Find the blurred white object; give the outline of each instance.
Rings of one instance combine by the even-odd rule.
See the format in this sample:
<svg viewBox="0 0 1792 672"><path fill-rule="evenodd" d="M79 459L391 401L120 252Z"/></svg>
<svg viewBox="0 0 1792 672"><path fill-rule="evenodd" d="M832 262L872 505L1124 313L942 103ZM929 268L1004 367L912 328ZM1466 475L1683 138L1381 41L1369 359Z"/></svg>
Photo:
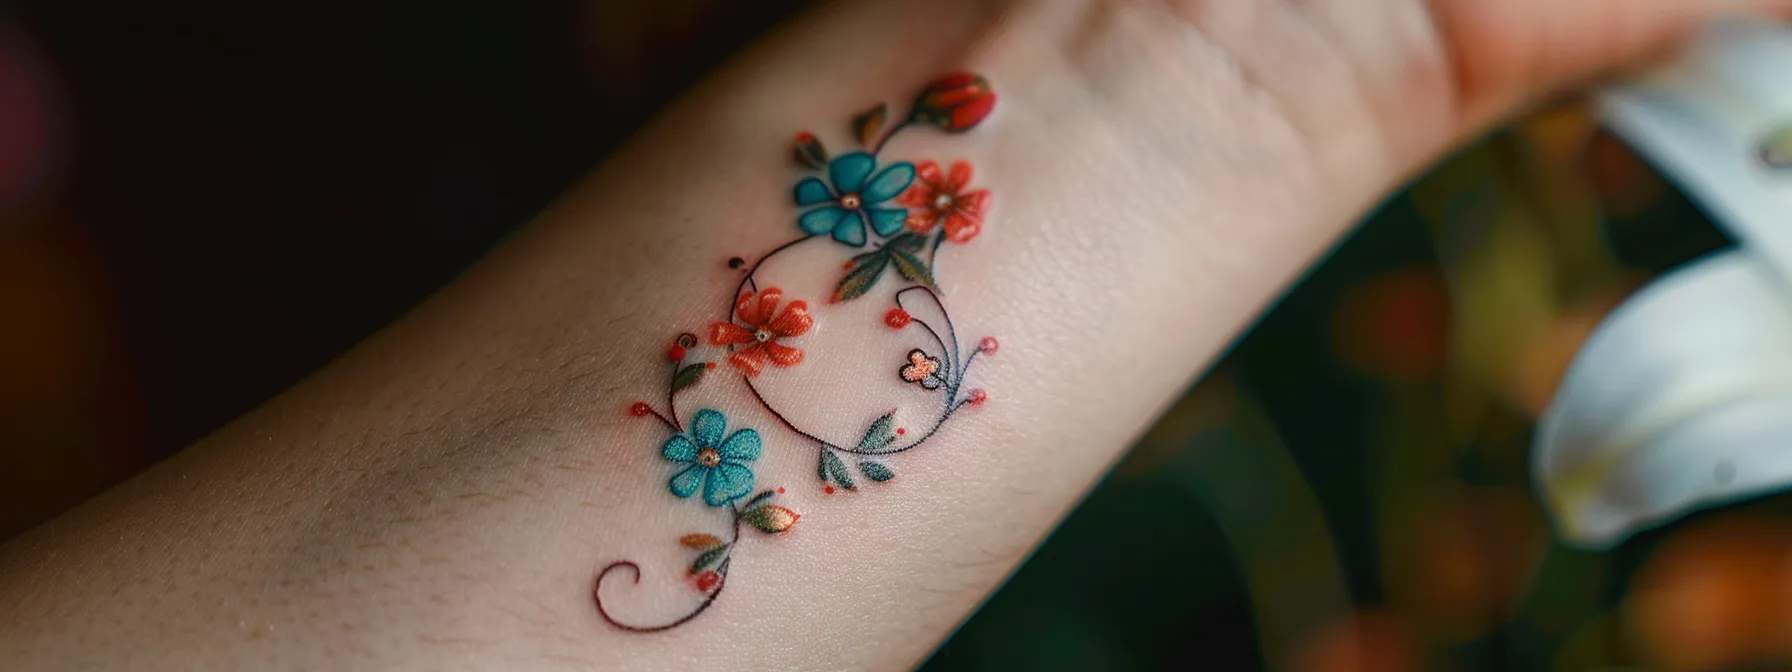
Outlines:
<svg viewBox="0 0 1792 672"><path fill-rule="evenodd" d="M1613 313L1583 347L1541 423L1535 451L1539 484L1565 538L1589 546L1607 546L1635 531L1704 506L1792 486L1792 311L1774 281L1740 252L1729 252L1698 262L1651 285Z"/></svg>
<svg viewBox="0 0 1792 672"><path fill-rule="evenodd" d="M1761 158L1764 144L1787 131L1792 120L1792 28L1766 22L1719 23L1706 31L1686 59L1636 82L1604 93L1601 113L1605 123L1653 162L1710 213L1715 222L1743 244L1745 250L1773 267L1792 289L1792 209L1792 168L1772 168Z"/></svg>
<svg viewBox="0 0 1792 672"><path fill-rule="evenodd" d="M1739 243L1737 250L1719 254L1661 277L1610 315L1578 353L1539 426L1532 463L1538 487L1565 541L1588 547L1610 547L1637 532L1706 507L1792 487L1792 170L1765 162L1763 147L1792 120L1792 31L1777 24L1738 22L1712 26L1686 59L1640 81L1604 93L1601 103L1605 122L1685 190Z"/></svg>

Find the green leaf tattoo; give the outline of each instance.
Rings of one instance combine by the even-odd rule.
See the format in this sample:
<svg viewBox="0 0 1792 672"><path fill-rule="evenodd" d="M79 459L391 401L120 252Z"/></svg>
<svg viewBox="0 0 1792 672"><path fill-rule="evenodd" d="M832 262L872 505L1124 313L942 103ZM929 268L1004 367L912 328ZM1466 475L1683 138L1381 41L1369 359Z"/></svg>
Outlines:
<svg viewBox="0 0 1792 672"><path fill-rule="evenodd" d="M885 465L881 463L866 460L859 463L859 467L862 473L868 478L876 482L885 482L891 480L895 476L894 472Z"/></svg>
<svg viewBox="0 0 1792 672"><path fill-rule="evenodd" d="M801 516L784 507L770 504L766 504L747 511L742 514L742 520L750 524L757 529L768 534L779 534L789 529Z"/></svg>
<svg viewBox="0 0 1792 672"><path fill-rule="evenodd" d="M840 457L828 448L822 447L818 468L818 472L823 481L835 484L844 489L851 490L856 489L856 485Z"/></svg>
<svg viewBox="0 0 1792 672"><path fill-rule="evenodd" d="M684 366L675 374L671 389L674 394L698 383L708 369L706 363L697 363Z"/></svg>
<svg viewBox="0 0 1792 672"><path fill-rule="evenodd" d="M887 105L880 103L875 106L855 116L852 120L852 130L862 146L868 149L875 145L877 138L887 119L888 111Z"/></svg>
<svg viewBox="0 0 1792 672"><path fill-rule="evenodd" d="M856 452L865 453L875 453L884 450L894 442L897 436L894 427L894 410L874 420L858 444Z"/></svg>
<svg viewBox="0 0 1792 672"><path fill-rule="evenodd" d="M891 250L891 259L900 275L906 280L922 283L931 288L938 289L932 273L923 261L914 255L908 252L900 250Z"/></svg>
<svg viewBox="0 0 1792 672"><path fill-rule="evenodd" d="M857 256L852 261L853 267L840 282L833 297L833 302L842 302L861 296L871 289L886 269L890 260L889 255L882 249Z"/></svg>
<svg viewBox="0 0 1792 672"><path fill-rule="evenodd" d="M727 554L728 549L733 545L731 543L721 545L706 551L697 557L690 569L690 574L696 574L708 569L721 561Z"/></svg>

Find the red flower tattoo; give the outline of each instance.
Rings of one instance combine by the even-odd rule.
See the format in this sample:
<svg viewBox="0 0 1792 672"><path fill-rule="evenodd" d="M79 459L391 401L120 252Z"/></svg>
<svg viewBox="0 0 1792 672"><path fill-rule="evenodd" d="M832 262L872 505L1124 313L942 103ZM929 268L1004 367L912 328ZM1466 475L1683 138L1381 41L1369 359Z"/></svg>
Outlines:
<svg viewBox="0 0 1792 672"><path fill-rule="evenodd" d="M907 221L908 228L919 233L931 233L937 226L944 225L946 238L955 243L965 243L976 237L981 229L984 214L988 205L989 190L964 191L972 178L972 165L963 161L954 162L948 173L943 174L939 165L932 161L923 161L917 165L917 176L913 185L900 197L899 202L912 209Z"/></svg>
<svg viewBox="0 0 1792 672"><path fill-rule="evenodd" d="M779 367L790 367L802 362L803 352L799 349L782 345L778 339L798 337L810 330L814 322L807 310L806 302L799 300L790 302L780 314L778 308L783 296L779 288L768 288L758 294L746 293L739 298L735 307L735 316L744 326L728 322L718 322L711 325L709 341L714 345L723 346L747 345L732 352L727 361L747 376L757 376L768 362Z"/></svg>

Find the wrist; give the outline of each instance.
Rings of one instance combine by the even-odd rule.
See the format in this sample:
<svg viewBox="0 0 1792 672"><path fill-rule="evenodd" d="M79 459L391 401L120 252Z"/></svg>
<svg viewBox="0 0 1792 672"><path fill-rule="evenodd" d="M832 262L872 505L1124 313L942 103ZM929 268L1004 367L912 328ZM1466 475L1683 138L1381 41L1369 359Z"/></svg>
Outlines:
<svg viewBox="0 0 1792 672"><path fill-rule="evenodd" d="M459 660L679 660L780 669L894 667L923 654L994 585L1145 423L1335 231L1340 198L1292 118L1210 45L1123 2L1105 28L1052 3L974 6L988 15L960 18L964 3L892 1L833 5L699 88L542 219L438 297L298 388L65 525L156 558L152 575L108 568L104 581L47 565L0 567L14 585L54 586L29 597L38 619L18 640L50 643L84 616L155 599L178 619L135 622L102 651L40 646L47 655L128 657L242 666L351 649L382 663ZM972 187L993 192L985 226L961 247L949 240L932 265L956 326L897 327L884 316L905 291L888 268L877 293L830 304L857 258L875 249L818 232L751 286L741 280L783 244L809 235L801 218L824 204L792 194L806 176L835 181L832 171L790 168L788 138L811 129L840 157L856 145L847 120L881 99L901 121L917 87L959 69L984 73L1002 102L973 134L905 129L877 160L976 164ZM763 296L774 285L787 291L774 322L804 299L821 326L773 329L804 350L803 368L843 367L772 401L790 428L740 386L739 343L714 324L762 326L736 304L737 290ZM722 586L699 556L740 531L727 597L693 623L704 635L673 640L619 630L599 619L652 626L674 623ZM969 416L900 458L862 453L917 445L938 422L919 412L862 448L884 410L853 405L882 394L922 399L912 408L965 410ZM678 478L696 465L715 470L752 452L727 441L748 427L767 436L747 499ZM859 457L882 458L899 479L849 496L799 431L824 438L862 490L877 479ZM764 519L774 536L733 506L781 486L776 503L804 517ZM921 365L900 345L920 349L948 372L933 388L898 371ZM727 373L676 395L678 370L702 360ZM253 632L240 650L202 649L204 637L235 637L231 623ZM720 443L691 425L704 409L727 415ZM65 542L66 557L118 559L116 547ZM705 338L703 356L668 352L685 330ZM987 335L1004 348L963 377ZM622 593L601 616L592 601L601 574L604 594ZM635 402L653 402L668 421L629 414ZM123 585L114 596L66 586ZM32 540L49 549L66 540L52 532ZM768 351L768 369L793 359Z"/></svg>

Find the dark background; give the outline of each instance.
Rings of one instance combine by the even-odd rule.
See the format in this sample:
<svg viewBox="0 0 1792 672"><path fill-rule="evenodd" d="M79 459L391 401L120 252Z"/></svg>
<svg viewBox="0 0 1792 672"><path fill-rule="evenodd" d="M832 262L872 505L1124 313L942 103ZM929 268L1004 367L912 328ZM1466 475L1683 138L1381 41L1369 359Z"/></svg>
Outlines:
<svg viewBox="0 0 1792 672"><path fill-rule="evenodd" d="M927 666L931 669L1589 670L1605 664L1710 669L1781 654L1787 632L1763 632L1762 590L1792 581L1760 568L1784 554L1785 527L1764 502L1710 513L1600 555L1554 545L1525 471L1530 426L1571 355L1599 316L1651 275L1727 244L1693 207L1570 104L1502 132L1389 202L1254 329ZM297 381L439 288L581 176L695 78L803 4L799 2L282 3L175 0L154 3L41 0L0 9L0 493L0 539L29 527L188 444ZM1548 244L1520 255L1493 244L1469 246L1500 261L1488 272L1439 261L1438 251L1495 231L1528 230ZM1542 277L1537 296L1479 301L1464 286ZM1500 333L1477 340L1467 324L1498 325Z"/></svg>

